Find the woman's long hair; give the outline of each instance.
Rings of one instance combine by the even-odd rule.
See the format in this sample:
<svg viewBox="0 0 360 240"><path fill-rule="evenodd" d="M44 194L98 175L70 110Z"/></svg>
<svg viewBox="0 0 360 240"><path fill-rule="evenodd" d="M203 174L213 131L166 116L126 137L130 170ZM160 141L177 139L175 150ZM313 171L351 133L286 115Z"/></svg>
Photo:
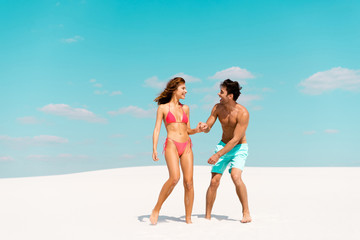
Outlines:
<svg viewBox="0 0 360 240"><path fill-rule="evenodd" d="M158 105L167 103L171 100L173 92L177 90L177 89L180 84L185 84L185 80L183 78L179 77L175 77L168 82L166 87L162 93L156 98L154 100Z"/></svg>

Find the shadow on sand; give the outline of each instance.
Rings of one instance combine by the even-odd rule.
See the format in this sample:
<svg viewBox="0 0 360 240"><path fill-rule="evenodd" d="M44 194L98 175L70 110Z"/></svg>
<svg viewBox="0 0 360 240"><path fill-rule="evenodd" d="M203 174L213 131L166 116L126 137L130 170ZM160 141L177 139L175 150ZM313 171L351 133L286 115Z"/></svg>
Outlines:
<svg viewBox="0 0 360 240"><path fill-rule="evenodd" d="M174 217L170 216L160 215L158 219L158 223L165 222L185 222L185 216L178 217ZM238 220L229 218L228 216L221 215L217 215L213 214L211 219L215 219L219 221L240 221ZM148 222L145 220L150 218L150 215L141 215L143 216L138 216L138 220L141 222ZM193 217L205 219L205 214L195 214L191 216Z"/></svg>
<svg viewBox="0 0 360 240"><path fill-rule="evenodd" d="M214 219L221 221L240 221L238 220L229 218L228 216L221 215L217 215L213 214L212 213L211 218ZM195 217L200 218L205 218L205 214L195 214L191 216Z"/></svg>
<svg viewBox="0 0 360 240"><path fill-rule="evenodd" d="M185 216L181 217L173 217L169 216L159 215L158 219L158 223L165 222L185 222ZM138 220L141 222L148 222L144 220L150 218L150 215L141 215L143 216L138 216Z"/></svg>

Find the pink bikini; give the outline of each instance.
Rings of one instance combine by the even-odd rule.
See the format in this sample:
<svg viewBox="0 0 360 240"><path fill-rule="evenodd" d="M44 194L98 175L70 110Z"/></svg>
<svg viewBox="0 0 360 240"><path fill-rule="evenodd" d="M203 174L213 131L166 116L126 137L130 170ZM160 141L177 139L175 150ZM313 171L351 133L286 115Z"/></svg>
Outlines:
<svg viewBox="0 0 360 240"><path fill-rule="evenodd" d="M179 155L179 158L184 152L186 148L188 143L190 143L190 148L192 145L190 137L188 138L190 139L185 142L181 143L182 142L178 142L168 137L165 141L163 153L165 150L169 139L170 140L175 144ZM169 105L169 112L168 112L165 120L166 124L175 123L183 123L187 124L188 122L188 118L186 114L183 109L183 114L181 122L177 122L175 116L171 113L170 108L170 102ZM182 105L180 102L179 104L182 106Z"/></svg>

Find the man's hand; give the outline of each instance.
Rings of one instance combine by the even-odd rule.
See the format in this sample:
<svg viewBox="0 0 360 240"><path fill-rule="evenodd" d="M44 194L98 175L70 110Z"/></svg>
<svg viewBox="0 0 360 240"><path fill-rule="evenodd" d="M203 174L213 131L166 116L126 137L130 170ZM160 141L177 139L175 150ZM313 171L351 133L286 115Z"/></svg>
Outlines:
<svg viewBox="0 0 360 240"><path fill-rule="evenodd" d="M220 156L219 155L215 153L216 154L214 154L209 158L208 163L212 165L213 165L219 160Z"/></svg>
<svg viewBox="0 0 360 240"><path fill-rule="evenodd" d="M154 161L158 161L159 159L157 156L157 152L155 151L153 151L152 157Z"/></svg>
<svg viewBox="0 0 360 240"><path fill-rule="evenodd" d="M208 125L205 123L201 122L200 121L198 125L199 127L201 132L203 132L208 129Z"/></svg>

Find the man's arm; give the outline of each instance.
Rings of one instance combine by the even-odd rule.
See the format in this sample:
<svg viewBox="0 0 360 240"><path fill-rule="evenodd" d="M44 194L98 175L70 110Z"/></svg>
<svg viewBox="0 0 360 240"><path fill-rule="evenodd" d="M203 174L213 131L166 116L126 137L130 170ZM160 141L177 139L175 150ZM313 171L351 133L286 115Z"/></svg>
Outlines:
<svg viewBox="0 0 360 240"><path fill-rule="evenodd" d="M219 151L210 157L208 161L209 164L215 164L219 159L222 156L228 152L235 147L235 146L245 135L249 120L249 115L247 111L238 116L238 117L236 126L234 130L234 135L232 139Z"/></svg>
<svg viewBox="0 0 360 240"><path fill-rule="evenodd" d="M202 130L204 131L202 132L208 133L211 129L215 122L217 118L217 110L216 112L217 106L219 104L216 104L213 108L209 117L206 123L206 125L204 125Z"/></svg>

